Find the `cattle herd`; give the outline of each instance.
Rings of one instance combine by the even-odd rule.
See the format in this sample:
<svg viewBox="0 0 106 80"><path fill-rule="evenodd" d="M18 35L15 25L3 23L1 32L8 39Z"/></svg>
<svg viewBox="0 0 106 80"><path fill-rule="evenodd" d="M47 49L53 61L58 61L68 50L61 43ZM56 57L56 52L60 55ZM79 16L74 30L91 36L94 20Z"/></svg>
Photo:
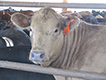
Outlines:
<svg viewBox="0 0 106 80"><path fill-rule="evenodd" d="M106 57L106 51L105 53L106 47L106 36L105 38L106 30L106 12L104 11L101 12L99 11L92 10L92 12L86 11L77 12L73 13L70 11L61 12L59 15L56 11L49 7L44 7L35 13L35 12L31 10L21 11L17 11L11 8L0 11L0 60L8 61L12 61L24 63L33 64L35 63L36 65L40 64L42 66L66 69L89 71L95 72L106 73L106 63L105 65ZM27 72L23 71L19 71L8 69L0 68L0 80L55 80L54 76L53 75L37 73ZM80 79L64 77L66 78L62 80L83 80L85 79Z"/></svg>
<svg viewBox="0 0 106 80"><path fill-rule="evenodd" d="M29 35L29 30L27 29L22 29L18 28L15 26L13 24L10 19L11 18L11 14L15 13L16 12L22 13L26 15L30 18L34 13L34 12L30 10L26 11L16 11L11 9L11 10L9 9L5 9L7 10L0 11L0 60L9 61L18 62L32 64L30 60L29 62L28 55L29 57L29 52L31 48L31 41ZM0 68L0 80L55 80L55 79L52 75L37 73L28 72L24 71L20 71L8 69Z"/></svg>

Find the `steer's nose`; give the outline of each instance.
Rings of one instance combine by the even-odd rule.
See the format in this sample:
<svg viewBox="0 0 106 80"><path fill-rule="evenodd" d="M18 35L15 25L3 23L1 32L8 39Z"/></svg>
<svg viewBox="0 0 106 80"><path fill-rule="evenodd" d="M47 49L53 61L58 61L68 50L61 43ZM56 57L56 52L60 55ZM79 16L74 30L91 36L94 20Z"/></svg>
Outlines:
<svg viewBox="0 0 106 80"><path fill-rule="evenodd" d="M42 62L45 56L46 55L42 52L31 51L30 55L30 59L33 61L37 61Z"/></svg>

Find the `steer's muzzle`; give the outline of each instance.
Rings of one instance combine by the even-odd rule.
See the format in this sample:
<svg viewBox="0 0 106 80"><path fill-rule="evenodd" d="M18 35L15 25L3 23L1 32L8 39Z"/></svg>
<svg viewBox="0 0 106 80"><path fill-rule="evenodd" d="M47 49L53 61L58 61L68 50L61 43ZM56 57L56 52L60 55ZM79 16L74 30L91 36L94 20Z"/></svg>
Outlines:
<svg viewBox="0 0 106 80"><path fill-rule="evenodd" d="M36 62L42 62L45 56L46 55L42 52L32 51L30 53L30 60Z"/></svg>

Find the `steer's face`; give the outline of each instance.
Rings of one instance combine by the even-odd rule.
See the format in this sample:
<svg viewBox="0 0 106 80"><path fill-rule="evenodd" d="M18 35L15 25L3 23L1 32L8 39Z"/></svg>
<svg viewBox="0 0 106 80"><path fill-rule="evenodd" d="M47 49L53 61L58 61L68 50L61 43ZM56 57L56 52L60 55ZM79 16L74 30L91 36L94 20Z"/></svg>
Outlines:
<svg viewBox="0 0 106 80"><path fill-rule="evenodd" d="M15 25L20 27L24 27L24 25L31 26L32 32L31 38L32 42L32 50L31 48L29 59L35 63L39 63L43 66L48 66L57 59L58 59L58 57L62 55L61 53L63 46L64 42L63 38L64 39L63 31L66 26L68 25L69 21L71 21L71 24L70 29L72 30L76 27L78 26L79 22L79 20L75 17L73 17L69 19L64 18L60 15L55 12L54 10L47 7L41 9L32 17L31 24L32 25L28 25L30 24L30 19L26 17L26 16L21 13L16 13L11 16L11 19L14 24ZM72 22L73 21L75 22Z"/></svg>
<svg viewBox="0 0 106 80"><path fill-rule="evenodd" d="M60 22L60 17L62 22L62 17L59 15L54 11L50 9L45 8L47 9L42 9L34 15L32 21L31 25L32 33L31 37L32 41L32 48L30 53L30 57L29 57L31 61L39 63L43 65L44 66L48 66L53 59L58 58L55 56L58 56L62 48L63 42L63 34L61 29L60 28L62 23L58 23Z"/></svg>

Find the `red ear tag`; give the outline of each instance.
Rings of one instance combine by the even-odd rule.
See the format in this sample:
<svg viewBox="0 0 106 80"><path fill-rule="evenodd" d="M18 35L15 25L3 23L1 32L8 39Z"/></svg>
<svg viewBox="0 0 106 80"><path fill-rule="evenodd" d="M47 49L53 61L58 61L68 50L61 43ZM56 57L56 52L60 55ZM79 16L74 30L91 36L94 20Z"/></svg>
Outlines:
<svg viewBox="0 0 106 80"><path fill-rule="evenodd" d="M75 22L75 20L73 19L69 21L68 26L64 28L63 33L65 35L66 35L70 32L70 28L69 27L71 23Z"/></svg>
<svg viewBox="0 0 106 80"><path fill-rule="evenodd" d="M68 26L64 28L63 33L65 35L67 35L68 34L70 30L69 26L70 26L71 21L69 21L68 24Z"/></svg>

